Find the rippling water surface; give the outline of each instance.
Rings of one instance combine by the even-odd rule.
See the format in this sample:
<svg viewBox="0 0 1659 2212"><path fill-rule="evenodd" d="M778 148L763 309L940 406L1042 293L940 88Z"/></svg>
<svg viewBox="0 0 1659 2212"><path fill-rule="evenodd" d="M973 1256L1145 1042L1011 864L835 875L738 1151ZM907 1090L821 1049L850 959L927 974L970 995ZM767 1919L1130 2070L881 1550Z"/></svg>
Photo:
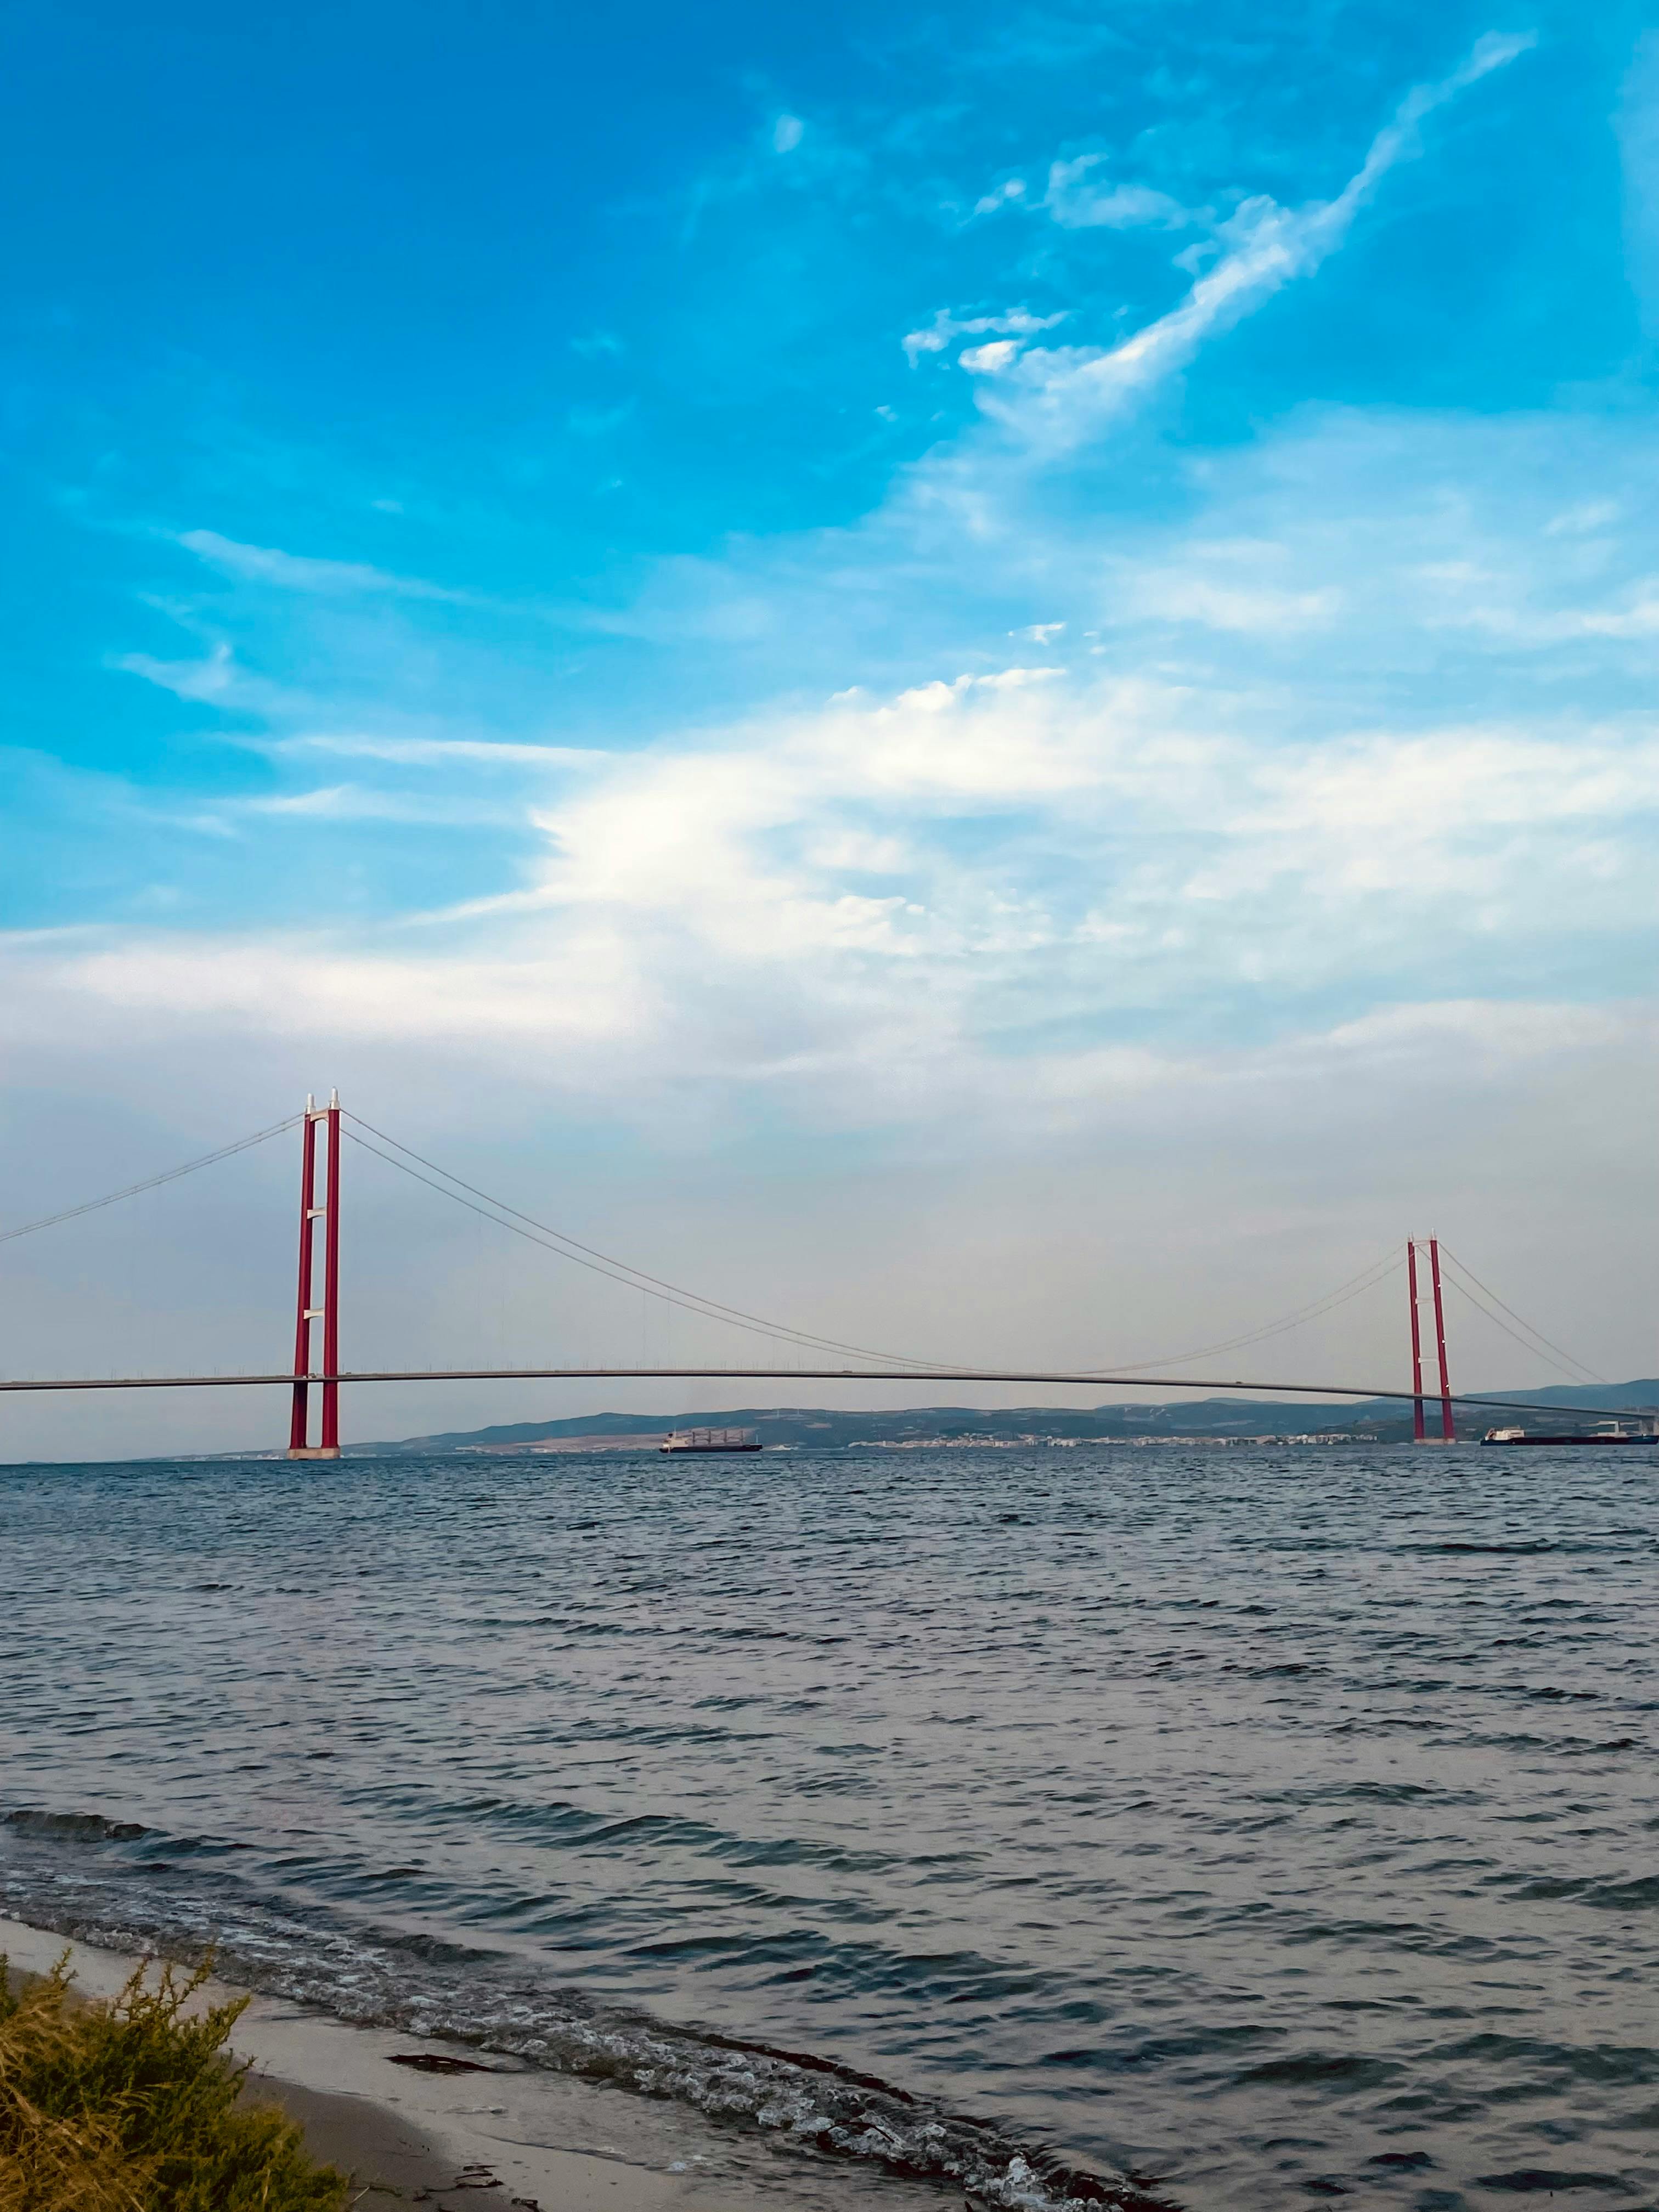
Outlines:
<svg viewBox="0 0 1659 2212"><path fill-rule="evenodd" d="M936 2172L1005 2204L1077 2195L1079 2168L1204 2212L1340 2194L1439 2212L1552 2191L1614 2209L1659 2200L1658 1465L1653 1453L1158 1449L649 1457L0 1468L0 1901L21 1917L124 1942L221 1941L227 1970L356 2014L462 2033L599 2078L702 2105L735 2141L759 2128L824 2153Z"/></svg>

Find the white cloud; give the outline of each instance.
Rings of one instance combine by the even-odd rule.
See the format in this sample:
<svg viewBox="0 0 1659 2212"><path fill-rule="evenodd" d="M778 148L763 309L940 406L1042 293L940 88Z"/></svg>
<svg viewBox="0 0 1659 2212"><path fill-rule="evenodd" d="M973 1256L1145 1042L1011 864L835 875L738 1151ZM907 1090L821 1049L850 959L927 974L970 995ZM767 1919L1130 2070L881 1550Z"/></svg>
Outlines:
<svg viewBox="0 0 1659 2212"><path fill-rule="evenodd" d="M1363 164L1334 198L1291 211L1263 195L1247 199L1217 233L1225 249L1213 267L1198 277L1180 305L1113 348L1030 349L1020 357L1017 375L983 388L982 408L1029 444L1058 453L1096 434L1139 395L1189 362L1206 337L1232 325L1292 281L1312 274L1342 241L1355 217L1391 167L1420 151L1418 127L1429 114L1482 77L1529 49L1531 36L1480 39L1462 67L1441 81L1413 89L1373 140Z"/></svg>
<svg viewBox="0 0 1659 2212"><path fill-rule="evenodd" d="M802 118L785 112L776 118L773 129L772 142L775 150L781 154L792 151L800 144L805 127Z"/></svg>
<svg viewBox="0 0 1659 2212"><path fill-rule="evenodd" d="M1646 587L1631 595L1623 607L1588 611L1559 617L1554 626L1557 635L1571 634L1614 638L1643 638L1659 635L1659 583L1650 582Z"/></svg>
<svg viewBox="0 0 1659 2212"><path fill-rule="evenodd" d="M1192 878L1192 895L1226 899L1293 876L1334 903L1382 891L1419 898L1437 906L1453 884L1468 902L1481 901L1482 927L1527 934L1535 898L1554 897L1559 927L1614 926L1638 876L1638 824L1659 816L1659 731L1578 731L1558 735L1493 726L1445 729L1419 737L1373 736L1257 765L1219 860ZM1607 897L1609 854L1624 889ZM1643 919L1634 902L1623 910L1630 926Z"/></svg>
<svg viewBox="0 0 1659 2212"><path fill-rule="evenodd" d="M1610 528L1619 521L1621 511L1620 502L1611 499L1598 499L1580 502L1551 517L1545 526L1547 534L1577 536L1587 535Z"/></svg>
<svg viewBox="0 0 1659 2212"><path fill-rule="evenodd" d="M278 756L324 755L374 759L393 764L426 766L463 762L485 767L568 768L587 766L612 757L596 749L484 739L425 738L344 732L302 733L264 741L260 748Z"/></svg>
<svg viewBox="0 0 1659 2212"><path fill-rule="evenodd" d="M1054 327L1067 319L1067 310L1040 318L1022 308L1000 314L960 318L941 308L930 325L909 332L902 341L902 348L914 368L922 355L944 353L958 337L994 333L1022 337Z"/></svg>
<svg viewBox="0 0 1659 2212"><path fill-rule="evenodd" d="M1541 606L1528 598L1526 580L1512 563L1507 568L1479 568L1471 565L1431 564L1422 571L1425 580L1453 586L1444 604L1428 617L1438 628L1480 630L1537 652L1575 638L1642 641L1659 635L1659 580L1647 578L1625 585L1613 605Z"/></svg>
<svg viewBox="0 0 1659 2212"><path fill-rule="evenodd" d="M1019 351L1018 340L1005 338L988 342L975 347L964 349L958 356L959 365L972 374L995 374L1010 365Z"/></svg>
<svg viewBox="0 0 1659 2212"><path fill-rule="evenodd" d="M347 783L226 802L229 811L241 815L314 821L364 822L375 821L455 827L516 824L520 816L501 806L485 807L447 795L426 798Z"/></svg>
<svg viewBox="0 0 1659 2212"><path fill-rule="evenodd" d="M230 646L222 641L214 644L204 659L192 661L165 661L150 655L136 653L118 657L112 665L122 672L134 674L181 697L208 702L226 702L241 680Z"/></svg>
<svg viewBox="0 0 1659 2212"><path fill-rule="evenodd" d="M1003 181L981 198L975 204L972 212L975 216L985 216L1024 201L1028 188L1024 179L1014 177Z"/></svg>
<svg viewBox="0 0 1659 2212"><path fill-rule="evenodd" d="M1176 569L1139 568L1125 576L1123 611L1139 617L1245 634L1294 633L1328 626L1342 606L1341 595L1335 588L1285 589L1265 581L1249 582L1237 574L1206 574L1196 562Z"/></svg>
<svg viewBox="0 0 1659 2212"><path fill-rule="evenodd" d="M242 664L228 641L219 640L211 644L204 655L196 659L167 660L142 653L115 656L109 664L114 670L137 677L180 698L238 713L284 720L302 702L286 684L265 677Z"/></svg>
<svg viewBox="0 0 1659 2212"><path fill-rule="evenodd" d="M1040 205L1063 228L1074 228L1102 227L1120 229L1151 226L1167 229L1182 228L1199 218L1169 195L1147 186L1124 183L1108 185L1093 175L1107 157L1091 154L1070 161L1057 161L1050 166L1047 191Z"/></svg>
<svg viewBox="0 0 1659 2212"><path fill-rule="evenodd" d="M296 592L330 596L389 595L406 599L471 604L471 596L419 579L405 578L366 564L291 555L283 550L237 543L211 530L194 529L176 534L176 542L204 562L233 576Z"/></svg>
<svg viewBox="0 0 1659 2212"><path fill-rule="evenodd" d="M1103 1085L1185 1080L1188 1055L1108 1041L1119 1019L1156 1005L1231 1006L1241 990L1329 991L1355 981L1404 1002L1469 950L1485 964L1494 937L1522 966L1659 923L1659 894L1644 858L1659 800L1659 733L1643 722L1547 728L1499 722L1262 749L1215 696L1158 683L1085 682L1055 670L1020 668L921 685L884 700L854 696L592 766L576 793L534 811L547 851L520 891L450 913L443 949L411 953L397 938L132 936L12 948L16 1018L51 1004L82 1026L131 1018L202 1034L298 1030L533 1060L598 1096L625 1082L643 1115L692 1068L770 1090L792 1118L867 1126L975 1097L1006 1114L1016 1090L1040 1117L1081 1112ZM345 819L391 804L340 785L268 802L261 811ZM1034 1011L1082 1026L1075 1046L1004 1055ZM443 819L441 804L404 802L404 819Z"/></svg>

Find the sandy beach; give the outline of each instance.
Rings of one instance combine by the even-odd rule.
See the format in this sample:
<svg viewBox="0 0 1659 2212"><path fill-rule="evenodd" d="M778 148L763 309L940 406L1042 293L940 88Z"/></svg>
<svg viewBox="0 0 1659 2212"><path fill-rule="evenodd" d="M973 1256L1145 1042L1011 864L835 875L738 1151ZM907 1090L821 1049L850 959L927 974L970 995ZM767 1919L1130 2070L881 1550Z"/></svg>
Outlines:
<svg viewBox="0 0 1659 2212"><path fill-rule="evenodd" d="M252 2064L249 2093L280 2106L301 2124L313 2154L354 2176L369 2212L419 2203L443 2212L673 2212L747 2203L814 2211L878 2197L886 2204L938 2205L938 2192L836 2167L819 2173L799 2160L786 2161L757 2145L763 2167L750 2187L700 2172L702 2126L681 2109L563 2078L456 2044L345 2022L318 2010L254 1993L237 2025L232 2050ZM92 1947L9 1917L0 1917L0 1954L21 1974L45 1973L68 1953L76 1990L91 1997L114 1996L134 1970L133 1956ZM201 1993L204 2004L250 1994L237 1985L210 1981ZM425 2070L396 2062L417 2056L466 2070Z"/></svg>

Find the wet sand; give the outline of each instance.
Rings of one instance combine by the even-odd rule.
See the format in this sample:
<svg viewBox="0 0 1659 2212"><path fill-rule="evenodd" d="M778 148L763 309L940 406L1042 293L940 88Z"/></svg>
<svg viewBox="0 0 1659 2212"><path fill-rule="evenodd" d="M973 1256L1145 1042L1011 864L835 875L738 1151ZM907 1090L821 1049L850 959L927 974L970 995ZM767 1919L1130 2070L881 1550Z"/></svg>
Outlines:
<svg viewBox="0 0 1659 2212"><path fill-rule="evenodd" d="M417 2203L443 2212L713 2212L714 2207L846 2208L872 2199L898 2208L938 2207L938 2191L806 2166L772 2156L750 2183L698 2171L707 2133L693 2114L444 2042L348 2022L283 1999L252 1996L231 2042L236 2058L252 2061L248 2094L283 2106L302 2125L313 2155L355 2176L358 2203L376 2212ZM76 1990L94 1998L115 1995L131 1973L135 1960L0 1916L0 1953L22 1974L46 1972L67 1950ZM468 2064L465 2072L427 2072L393 2063L411 2054ZM216 1981L206 1985L203 2001L221 2002L246 1991Z"/></svg>

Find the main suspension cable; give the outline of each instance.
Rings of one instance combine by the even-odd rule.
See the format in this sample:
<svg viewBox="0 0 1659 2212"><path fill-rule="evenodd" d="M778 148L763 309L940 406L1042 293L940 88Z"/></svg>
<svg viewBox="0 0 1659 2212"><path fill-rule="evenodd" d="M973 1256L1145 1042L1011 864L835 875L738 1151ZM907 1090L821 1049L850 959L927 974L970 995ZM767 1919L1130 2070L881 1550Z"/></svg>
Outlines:
<svg viewBox="0 0 1659 2212"><path fill-rule="evenodd" d="M305 1117L296 1113L276 1123L191 1161L103 1196L0 1232L0 1244L80 1217L174 1181L258 1146L296 1126Z"/></svg>
<svg viewBox="0 0 1659 2212"><path fill-rule="evenodd" d="M881 1352L768 1320L660 1279L568 1236L475 1186L352 1113L347 1116L406 1157L398 1160L348 1133L377 1156L471 1211L626 1287L642 1291L698 1317L757 1330L774 1341L885 1360L893 1365L974 1372L959 1364ZM1384 1282L1404 1264L1399 1253L1392 1250L1318 1298L1237 1336L1178 1354L1164 1355L1121 1366L1085 1370L1104 1382L1135 1370L1173 1367L1258 1344L1328 1315ZM1442 1245L1442 1253L1543 1346L1594 1381L1602 1380L1533 1329ZM405 1164L415 1160L442 1181L434 1182ZM1453 1283L1482 1312L1486 1310L1462 1284Z"/></svg>
<svg viewBox="0 0 1659 2212"><path fill-rule="evenodd" d="M1588 1370L1568 1365L1515 1328L1511 1328L1480 1297L1449 1273L1443 1279L1448 1287L1455 1291L1462 1298L1507 1336L1565 1377L1570 1383L1581 1386L1603 1380L1589 1375Z"/></svg>
<svg viewBox="0 0 1659 2212"><path fill-rule="evenodd" d="M1565 1350L1553 1342L1506 1304L1503 1299L1472 1272L1443 1242L1439 1247L1441 1256L1496 1304L1535 1342L1526 1346L1530 1350L1542 1350L1559 1371L1577 1370L1569 1379L1587 1381L1607 1386L1607 1380ZM1483 1312L1486 1310L1465 1285L1449 1276L1447 1279ZM1517 1341L1525 1341L1493 1314L1486 1312L1486 1316Z"/></svg>
<svg viewBox="0 0 1659 2212"><path fill-rule="evenodd" d="M665 1281L584 1244L474 1186L428 1159L354 1114L347 1116L407 1156L407 1160L394 1158L349 1128L346 1133L360 1146L455 1202L562 1257L629 1288L643 1291L700 1318L754 1329L775 1341L816 1351L831 1351L933 1371L945 1368L969 1376L975 1370L958 1364L895 1354L802 1331L731 1307ZM444 1180L437 1182L406 1164L414 1159Z"/></svg>
<svg viewBox="0 0 1659 2212"><path fill-rule="evenodd" d="M1401 1255L1393 1251L1321 1297L1274 1321L1224 1341L1178 1355L1162 1356L1120 1368L1096 1370L1103 1379L1135 1371L1137 1368L1159 1368L1181 1364L1252 1345L1316 1319L1380 1284L1403 1264Z"/></svg>
<svg viewBox="0 0 1659 2212"><path fill-rule="evenodd" d="M753 1328L776 1341L878 1358L893 1364L971 1375L975 1370L962 1364L894 1354L799 1330L729 1306L666 1281L578 1241L501 1200L436 1164L348 1109L347 1118L443 1180L436 1183L383 1152L375 1154L443 1194L481 1214L483 1209L459 1196L464 1191L495 1212L482 1215L509 1229L515 1221L538 1233L528 1239L629 1288L642 1290L700 1317ZM1174 1366L1261 1341L1320 1316L1374 1286L1403 1262L1392 1251L1320 1297L1284 1316L1219 1344L1165 1358L1084 1371L1108 1381L1139 1368ZM348 1131L368 1151L377 1150Z"/></svg>

